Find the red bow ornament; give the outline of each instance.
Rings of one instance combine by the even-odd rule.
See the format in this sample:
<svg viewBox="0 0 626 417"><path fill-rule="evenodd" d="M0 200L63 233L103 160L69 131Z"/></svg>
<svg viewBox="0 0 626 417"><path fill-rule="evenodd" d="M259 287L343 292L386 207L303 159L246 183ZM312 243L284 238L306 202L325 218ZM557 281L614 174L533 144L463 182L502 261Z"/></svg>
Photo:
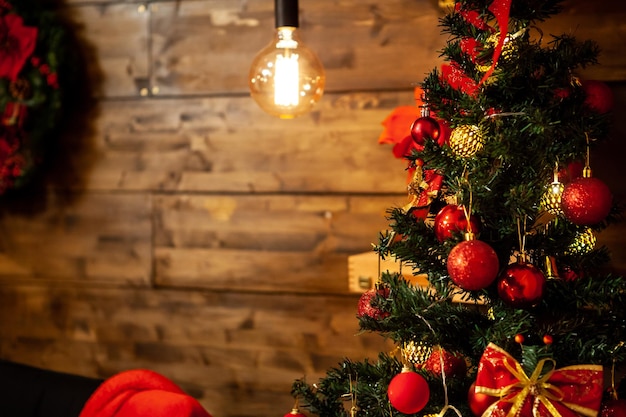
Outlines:
<svg viewBox="0 0 626 417"><path fill-rule="evenodd" d="M483 413L482 417L596 417L601 403L603 391L603 369L601 365L576 365L555 369L553 359L541 359L530 377L526 375L520 364L508 353L491 342L485 350L479 364L476 382L476 393L481 393L500 398Z"/></svg>

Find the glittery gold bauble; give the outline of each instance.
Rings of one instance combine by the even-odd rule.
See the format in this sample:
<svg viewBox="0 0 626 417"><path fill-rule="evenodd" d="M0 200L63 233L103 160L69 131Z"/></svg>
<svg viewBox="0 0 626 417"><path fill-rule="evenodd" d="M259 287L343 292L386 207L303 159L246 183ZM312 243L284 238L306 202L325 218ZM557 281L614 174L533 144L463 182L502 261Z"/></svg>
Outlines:
<svg viewBox="0 0 626 417"><path fill-rule="evenodd" d="M449 141L449 145L455 155L466 158L473 156L484 147L484 139L481 131L479 127L475 125L462 125L453 129L450 135Z"/></svg>
<svg viewBox="0 0 626 417"><path fill-rule="evenodd" d="M402 349L402 355L404 360L411 363L416 364L421 364L425 362L430 356L432 352L432 346L426 344L422 342L409 341L404 343Z"/></svg>
<svg viewBox="0 0 626 417"><path fill-rule="evenodd" d="M563 184L557 181L555 181L547 186L545 191L541 198L540 202L540 206L547 212L556 216L560 216L564 214L561 207L561 200L564 188Z"/></svg>
<svg viewBox="0 0 626 417"><path fill-rule="evenodd" d="M567 250L567 254L576 255L583 255L589 252L595 248L596 242L597 240L591 228L586 228L585 230L578 233L575 237L573 241L569 246Z"/></svg>

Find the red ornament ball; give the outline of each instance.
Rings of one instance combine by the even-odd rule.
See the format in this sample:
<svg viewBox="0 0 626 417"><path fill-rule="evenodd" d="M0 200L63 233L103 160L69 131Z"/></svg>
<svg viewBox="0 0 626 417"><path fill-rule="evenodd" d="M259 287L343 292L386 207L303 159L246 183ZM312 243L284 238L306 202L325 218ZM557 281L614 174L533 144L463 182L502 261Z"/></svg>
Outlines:
<svg viewBox="0 0 626 417"><path fill-rule="evenodd" d="M306 415L302 413L301 414L297 408L293 408L290 413L285 414L284 417L306 417Z"/></svg>
<svg viewBox="0 0 626 417"><path fill-rule="evenodd" d="M546 345L551 345L553 342L553 337L550 335L547 334L543 336L543 343Z"/></svg>
<svg viewBox="0 0 626 417"><path fill-rule="evenodd" d="M378 289L371 289L364 292L361 296L358 302L358 317L369 317L378 320L385 318L389 316L389 312L383 311L377 306L376 306L371 303L379 296L386 298L389 294L389 290L386 288L382 288Z"/></svg>
<svg viewBox="0 0 626 417"><path fill-rule="evenodd" d="M418 412L423 409L428 402L430 395L430 390L427 381L420 375L405 368L402 372L396 375L390 382L388 389L388 397L391 404L395 409L405 414L413 414Z"/></svg>
<svg viewBox="0 0 626 417"><path fill-rule="evenodd" d="M614 103L613 93L609 86L604 82L596 80L587 80L582 82L582 88L586 96L584 103L590 109L598 113L603 114L612 110Z"/></svg>
<svg viewBox="0 0 626 417"><path fill-rule="evenodd" d="M610 399L602 403L600 409L599 417L626 417L626 399Z"/></svg>
<svg viewBox="0 0 626 417"><path fill-rule="evenodd" d="M524 335L520 334L516 334L514 338L514 341L519 344L523 344L525 340L525 339Z"/></svg>
<svg viewBox="0 0 626 417"><path fill-rule="evenodd" d="M457 285L463 289L468 290L478 290L483 289L490 285L496 279L499 268L499 262L496 252L485 242L478 240L468 240L458 243L451 251L447 259L447 269L451 279Z"/></svg>
<svg viewBox="0 0 626 417"><path fill-rule="evenodd" d="M602 181L593 177L582 177L574 180L565 186L562 194L561 205L565 218L576 225L591 225L596 224L604 220L609 213L611 209L613 197L611 192L607 185Z"/></svg>
<svg viewBox="0 0 626 417"><path fill-rule="evenodd" d="M415 120L411 126L411 135L415 143L419 145L424 145L426 138L430 138L438 142L441 135L441 128L438 122L433 118L429 116L424 116Z"/></svg>
<svg viewBox="0 0 626 417"><path fill-rule="evenodd" d="M475 417L481 417L484 412L493 403L498 400L498 397L480 393L475 393L475 383L472 383L468 391L468 404L472 412Z"/></svg>
<svg viewBox="0 0 626 417"><path fill-rule="evenodd" d="M525 308L535 306L541 299L543 295L546 281L545 277L541 270L529 263L516 263L508 266L501 275L498 280L497 288L499 297L508 305L515 308Z"/></svg>
<svg viewBox="0 0 626 417"><path fill-rule="evenodd" d="M440 242L442 242L452 237L455 232L468 232L468 222L462 205L455 205L451 204L443 207L436 216L434 222L434 231L435 235ZM469 226L470 224L472 233L478 234L480 230L480 222L478 217L474 215L470 215Z"/></svg>
<svg viewBox="0 0 626 417"><path fill-rule="evenodd" d="M435 348L425 362L422 367L434 375L438 376L442 376L442 361L443 363L443 371L447 377L456 377L454 376L462 377L466 375L467 369L467 365L465 359L459 354L455 354L443 349Z"/></svg>

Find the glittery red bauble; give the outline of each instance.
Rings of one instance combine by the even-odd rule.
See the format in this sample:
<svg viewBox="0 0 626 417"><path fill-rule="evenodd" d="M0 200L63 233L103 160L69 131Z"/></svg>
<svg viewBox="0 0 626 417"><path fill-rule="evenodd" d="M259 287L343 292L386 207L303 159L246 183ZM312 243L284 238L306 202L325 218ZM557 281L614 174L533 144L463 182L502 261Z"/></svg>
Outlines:
<svg viewBox="0 0 626 417"><path fill-rule="evenodd" d="M593 177L588 178L582 177L574 180L565 186L562 194L561 205L565 218L576 225L592 225L600 222L605 219L611 210L612 200L612 195L610 190L606 184L600 180Z"/></svg>
<svg viewBox="0 0 626 417"><path fill-rule="evenodd" d="M480 417L489 406L499 399L498 397L480 393L475 393L475 383L472 383L468 391L468 404L474 416Z"/></svg>
<svg viewBox="0 0 626 417"><path fill-rule="evenodd" d="M452 237L455 232L468 232L468 222L462 205L446 205L437 214L434 221L434 232L437 239L441 242ZM477 216L471 214L470 218L471 230L474 234L478 234L480 230L480 222Z"/></svg>
<svg viewBox="0 0 626 417"><path fill-rule="evenodd" d="M489 245L482 241L478 240L469 240L458 243L451 251L447 260L447 270L453 282L460 287L466 290L479 290L487 287L494 281L498 274L499 264L498 258L496 253Z"/></svg>
<svg viewBox="0 0 626 417"><path fill-rule="evenodd" d="M600 409L599 417L626 417L626 399L610 399L602 403Z"/></svg>
<svg viewBox="0 0 626 417"><path fill-rule="evenodd" d="M497 285L498 295L506 304L515 308L525 308L535 306L542 298L544 291L546 279L542 271L533 265L528 263L515 263L508 266L499 277Z"/></svg>
<svg viewBox="0 0 626 417"><path fill-rule="evenodd" d="M423 409L428 402L430 394L429 386L425 379L420 375L415 372L403 370L392 379L388 387L388 397L391 404L395 409L405 414L413 414L418 412Z"/></svg>
<svg viewBox="0 0 626 417"><path fill-rule="evenodd" d="M438 141L441 134L441 129L439 123L433 118L429 116L424 116L415 120L411 126L411 135L416 144L424 145L426 138L430 138L433 140Z"/></svg>
<svg viewBox="0 0 626 417"><path fill-rule="evenodd" d="M609 112L613 108L614 100L612 91L606 83L596 80L587 80L582 82L582 88L586 96L584 103L590 109L601 114Z"/></svg>
<svg viewBox="0 0 626 417"><path fill-rule="evenodd" d="M438 348L434 348L431 354L424 363L422 367L426 370L437 376L442 376L442 361L443 363L443 370L447 378L457 376L462 377L466 375L467 365L464 358L459 354L454 354L446 350Z"/></svg>
<svg viewBox="0 0 626 417"><path fill-rule="evenodd" d="M372 305L372 301L376 299L379 294L382 297L387 297L389 294L389 290L386 288L382 288L380 289L371 289L363 293L360 298L358 302L358 317L364 317L366 316L378 320L382 319L389 316L389 312L382 311L379 307Z"/></svg>

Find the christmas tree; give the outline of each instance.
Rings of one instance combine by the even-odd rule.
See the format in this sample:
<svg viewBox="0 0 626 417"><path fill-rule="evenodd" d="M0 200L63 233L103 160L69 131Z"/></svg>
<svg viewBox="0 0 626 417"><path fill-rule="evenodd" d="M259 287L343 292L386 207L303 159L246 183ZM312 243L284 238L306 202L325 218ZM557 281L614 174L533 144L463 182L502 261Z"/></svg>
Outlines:
<svg viewBox="0 0 626 417"><path fill-rule="evenodd" d="M626 412L626 405L618 399L620 366L626 359L626 280L608 271L609 251L595 246L595 234L611 225L620 213L605 182L593 176L589 150L608 139L612 97L606 83L580 78L580 70L597 63L600 48L591 40L580 41L569 35L545 36L539 29L541 22L560 12L559 0L460 0L440 22L449 39L441 52L445 62L422 80L417 96L420 114L412 114L418 107L401 108L387 119L382 141L394 142L394 153L409 161L409 204L389 209L390 230L380 235L375 250L381 258L393 257L404 264L403 274L382 271L375 287L361 296L357 316L361 330L375 332L396 342L397 352L382 352L377 359L361 361L344 360L313 385L303 380L294 381L292 393L303 408L322 417L345 416L449 415L478 416L592 416ZM417 278L427 279L427 285L416 285ZM388 132L403 130L399 138ZM411 124L399 124L410 117Z"/></svg>

